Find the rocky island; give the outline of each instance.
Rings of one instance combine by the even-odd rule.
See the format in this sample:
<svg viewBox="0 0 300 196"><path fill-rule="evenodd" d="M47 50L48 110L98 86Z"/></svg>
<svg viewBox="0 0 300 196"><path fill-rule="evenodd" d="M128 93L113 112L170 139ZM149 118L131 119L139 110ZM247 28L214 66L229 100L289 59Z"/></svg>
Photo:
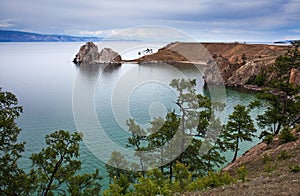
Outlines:
<svg viewBox="0 0 300 196"><path fill-rule="evenodd" d="M74 59L73 60L74 63L79 65L79 64L83 63L88 64L93 64L97 63L104 64L119 64L122 62L122 58L121 57L118 53L114 51L110 48L103 48L99 53L98 48L93 42L87 42L85 45L81 46L79 52L76 54Z"/></svg>

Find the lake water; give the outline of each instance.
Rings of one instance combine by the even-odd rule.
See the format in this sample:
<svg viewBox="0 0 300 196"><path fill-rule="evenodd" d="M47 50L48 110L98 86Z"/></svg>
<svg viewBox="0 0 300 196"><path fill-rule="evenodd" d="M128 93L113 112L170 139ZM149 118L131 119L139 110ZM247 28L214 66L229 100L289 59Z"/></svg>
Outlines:
<svg viewBox="0 0 300 196"><path fill-rule="evenodd" d="M169 111L175 108L176 94L168 85L173 78L197 78L199 88L197 89L201 94L203 84L201 72L192 66L150 65L126 64L119 66L83 65L79 67L70 62L83 43L0 43L0 54L1 58L0 71L0 85L4 91L11 91L18 97L20 105L24 106L24 112L17 121L22 130L20 137L20 141L26 141L26 150L21 161L22 166L27 170L30 165L29 156L33 153L39 152L44 145L44 136L56 130L79 131L85 133L84 142L81 146L81 159L83 163L83 172L90 172L99 167L104 177L103 184L108 183L103 162L99 160L98 153L109 158L110 151L106 149L110 141L124 149L128 135L126 121L129 117L133 118L140 124L147 127L150 119L159 116L163 116ZM251 93L244 93L226 89L226 114L231 113L235 104L248 104L255 99L255 95ZM259 141L255 140L254 142L244 144L241 148L239 155ZM123 56L134 58L135 51L127 49ZM129 43L110 43L113 46L120 45L124 48L133 48ZM105 133L105 137L97 138L97 130L100 126ZM251 114L255 117L259 112L255 111ZM227 153L228 161L233 153ZM164 45L152 44L152 46L160 47ZM95 138L89 136L95 132ZM105 138L110 138L107 144ZM222 113L221 118L226 119ZM101 43L108 46L109 43ZM134 47L134 50L141 49Z"/></svg>

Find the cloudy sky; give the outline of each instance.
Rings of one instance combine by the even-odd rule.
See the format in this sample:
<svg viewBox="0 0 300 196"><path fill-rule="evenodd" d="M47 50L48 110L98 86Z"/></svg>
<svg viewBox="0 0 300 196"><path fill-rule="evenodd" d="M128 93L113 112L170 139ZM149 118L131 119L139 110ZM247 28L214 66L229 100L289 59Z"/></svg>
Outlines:
<svg viewBox="0 0 300 196"><path fill-rule="evenodd" d="M101 36L105 36L113 34L125 28L129 28L146 25L154 25L171 27L188 34L198 41L272 41L288 39L300 39L300 0L231 0L229 1L221 0L123 0L13 0L0 0L0 29L22 30L41 33Z"/></svg>

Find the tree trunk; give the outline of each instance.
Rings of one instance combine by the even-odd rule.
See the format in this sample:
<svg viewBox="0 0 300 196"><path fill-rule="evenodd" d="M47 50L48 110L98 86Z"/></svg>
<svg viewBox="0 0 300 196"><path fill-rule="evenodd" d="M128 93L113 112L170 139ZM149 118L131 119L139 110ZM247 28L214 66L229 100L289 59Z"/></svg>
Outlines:
<svg viewBox="0 0 300 196"><path fill-rule="evenodd" d="M234 162L236 160L237 156L239 143L239 139L237 138L236 140L236 144L234 156L232 162Z"/></svg>
<svg viewBox="0 0 300 196"><path fill-rule="evenodd" d="M285 122L287 121L286 117L287 103L287 92L284 92L283 108L282 114L284 119L283 120L283 127L285 127L287 123Z"/></svg>
<svg viewBox="0 0 300 196"><path fill-rule="evenodd" d="M170 182L172 182L173 172L173 167L172 169L173 165L172 163L174 162L172 161L171 160L169 168L170 174L169 173L170 177L169 175Z"/></svg>
<svg viewBox="0 0 300 196"><path fill-rule="evenodd" d="M51 187L52 181L53 183L54 177L63 160L63 157L61 157L61 159L56 163L55 168L52 174L49 182L47 186L47 189L45 191L44 196L48 196L47 195Z"/></svg>
<svg viewBox="0 0 300 196"><path fill-rule="evenodd" d="M274 135L278 135L279 132L281 128L281 123L279 122L276 130L274 134Z"/></svg>
<svg viewBox="0 0 300 196"><path fill-rule="evenodd" d="M145 170L143 160L141 156L141 153L139 152L140 161L142 172L142 176L145 177Z"/></svg>

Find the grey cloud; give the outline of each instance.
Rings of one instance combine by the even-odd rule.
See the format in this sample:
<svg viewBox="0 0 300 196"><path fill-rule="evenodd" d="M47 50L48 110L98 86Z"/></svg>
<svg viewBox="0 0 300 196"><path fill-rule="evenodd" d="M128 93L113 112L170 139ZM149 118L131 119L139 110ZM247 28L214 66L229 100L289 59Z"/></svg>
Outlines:
<svg viewBox="0 0 300 196"><path fill-rule="evenodd" d="M0 20L13 19L14 28L18 29L29 29L40 32L47 33L77 32L92 31L100 31L145 25L163 25L170 26L184 30L193 32L201 30L208 32L220 32L212 30L218 29L222 29L222 32L228 31L241 30L252 32L259 32L266 33L274 30L286 28L291 31L293 29L299 29L299 23L293 21L300 19L300 4L299 0L234 0L230 1L218 0L213 1L209 0L150 0L129 1L119 0L90 0L88 1L78 0L1 0L0 12L1 12ZM0 28L4 28L3 24Z"/></svg>

